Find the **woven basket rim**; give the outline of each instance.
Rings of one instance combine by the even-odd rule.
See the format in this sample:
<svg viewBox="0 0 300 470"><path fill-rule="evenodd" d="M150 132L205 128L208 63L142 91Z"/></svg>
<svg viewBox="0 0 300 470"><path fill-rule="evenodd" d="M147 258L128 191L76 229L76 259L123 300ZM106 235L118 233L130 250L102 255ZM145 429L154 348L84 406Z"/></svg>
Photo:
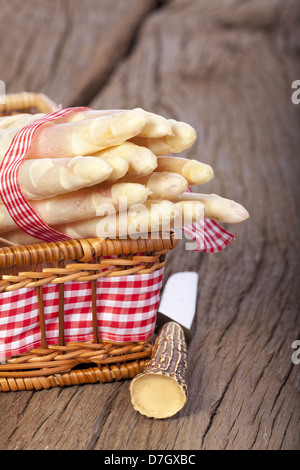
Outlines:
<svg viewBox="0 0 300 470"><path fill-rule="evenodd" d="M40 113L47 113L52 112L58 110L60 106L46 95L42 93L26 92L22 92L18 93L9 93L5 94L5 102L0 102L0 114L3 113L4 114L10 112L27 112L32 109L36 109Z"/></svg>
<svg viewBox="0 0 300 470"><path fill-rule="evenodd" d="M134 254L144 252L159 252L167 250L171 250L177 245L177 240L174 234L167 234L161 233L152 238L124 239L103 239L99 238L77 239L72 239L67 241L55 242L48 242L29 245L20 245L4 247L0 248L0 268L18 266L37 264L48 262L55 262L63 260L67 261L76 260L80 262L88 262L96 257L114 255L123 255Z"/></svg>

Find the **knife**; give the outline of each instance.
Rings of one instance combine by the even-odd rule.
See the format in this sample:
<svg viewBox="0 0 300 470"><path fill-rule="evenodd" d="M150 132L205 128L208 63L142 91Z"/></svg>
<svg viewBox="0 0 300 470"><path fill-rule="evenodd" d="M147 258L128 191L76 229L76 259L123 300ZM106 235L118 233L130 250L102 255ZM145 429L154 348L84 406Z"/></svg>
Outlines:
<svg viewBox="0 0 300 470"><path fill-rule="evenodd" d="M191 329L196 309L198 282L198 274L194 272L180 272L172 275L167 281L161 297L161 300L157 314L156 327L157 335L150 360L146 365L143 372L131 380L130 387L131 401L135 410L148 417L158 419L164 419L172 416L182 409L187 400L187 387L185 381L185 377L187 362L187 347L192 337Z"/></svg>
<svg viewBox="0 0 300 470"><path fill-rule="evenodd" d="M198 273L194 272L178 272L169 277L164 288L157 314L156 325L156 333L167 321L176 321L184 331L186 343L189 344L192 338L191 328L193 321L196 309L198 282Z"/></svg>

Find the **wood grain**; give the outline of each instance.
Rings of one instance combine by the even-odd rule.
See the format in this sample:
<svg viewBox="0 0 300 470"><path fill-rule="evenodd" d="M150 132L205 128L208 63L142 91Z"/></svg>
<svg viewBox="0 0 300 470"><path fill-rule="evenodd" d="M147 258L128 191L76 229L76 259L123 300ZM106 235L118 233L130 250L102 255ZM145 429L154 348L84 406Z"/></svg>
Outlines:
<svg viewBox="0 0 300 470"><path fill-rule="evenodd" d="M136 31L145 14L156 6L156 0L117 0L112 7L111 3L104 0L34 0L25 1L13 0L9 2L1 2L1 12L0 51L2 62L7 66L1 68L1 79L6 82L7 92L34 91L39 90L65 106L75 106L88 101L100 89L118 62L130 49Z"/></svg>
<svg viewBox="0 0 300 470"><path fill-rule="evenodd" d="M183 239L169 255L164 280L173 272L188 270L199 272L198 302L194 328L195 334L189 347L187 381L189 396L187 405L173 418L163 421L150 420L135 412L130 403L129 382L5 394L0 395L0 449L145 449L152 450L219 449L299 449L299 417L300 366L292 362L292 342L300 338L299 309L299 183L299 107L291 102L291 83L300 77L299 56L300 11L298 1L246 1L172 0L145 17L129 54L116 66L119 56L103 82L98 68L94 76L98 77L99 94L93 100L79 103L98 108L139 106L173 118L187 121L197 129L197 143L185 155L213 165L216 178L202 189L242 203L250 213L251 219L244 224L226 227L236 236L236 242L217 255L195 253L187 250ZM74 103L84 97L86 82L92 83L90 72L77 81L77 48L87 16L72 27L73 40L60 31L56 41L64 46L54 68L49 65L55 55L46 49L41 37L37 46L27 39L31 53L25 61L17 31L9 31L16 44L11 69L5 77L11 91L26 89L55 93L65 103ZM46 28L64 29L62 15L58 14L59 2L53 2L56 6ZM30 19L25 31L33 31L41 27L39 20L45 13L36 13L32 18L27 11ZM90 50L82 69L95 70L94 57ZM65 55L75 68L64 69ZM26 6L24 10L22 24L24 29ZM0 28L1 40L6 31ZM7 5L5 15L12 14Z"/></svg>

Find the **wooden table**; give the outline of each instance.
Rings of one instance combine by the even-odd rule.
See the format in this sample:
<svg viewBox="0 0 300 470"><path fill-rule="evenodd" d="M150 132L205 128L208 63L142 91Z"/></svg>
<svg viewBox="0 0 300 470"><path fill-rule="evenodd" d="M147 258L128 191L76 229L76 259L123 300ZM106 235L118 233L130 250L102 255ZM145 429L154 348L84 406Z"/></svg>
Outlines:
<svg viewBox="0 0 300 470"><path fill-rule="evenodd" d="M117 0L113 2L102 0L13 0L2 3L0 24L1 80L5 80L7 92L28 91L43 92L64 106L87 105L96 108L126 108L141 107L170 117L188 122L197 129L198 141L185 155L213 165L215 179L203 189L240 202L249 210L251 217L246 223L225 227L235 234L237 240L218 255L187 252L182 242L169 254L164 280L172 273L184 270L198 271L200 280L194 338L189 348L187 379L190 399L184 409L170 420L149 420L132 409L129 392L129 381L58 388L35 392L13 392L0 394L0 449L189 450L210 449L299 449L299 427L300 353L292 361L293 341L300 340L299 315L299 105L292 103L292 82L300 78L299 55L300 8L297 0L268 0L260 1L206 0Z"/></svg>

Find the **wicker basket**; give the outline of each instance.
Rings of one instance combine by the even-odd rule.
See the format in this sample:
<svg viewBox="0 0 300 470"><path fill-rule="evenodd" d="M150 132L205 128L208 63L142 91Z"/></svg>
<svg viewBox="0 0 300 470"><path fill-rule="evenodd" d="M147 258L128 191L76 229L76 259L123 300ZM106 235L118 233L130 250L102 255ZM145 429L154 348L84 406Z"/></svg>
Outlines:
<svg viewBox="0 0 300 470"><path fill-rule="evenodd" d="M50 243L43 243L25 246L9 246L0 248L0 293L25 288L35 288L38 302L41 340L41 347L29 351L21 355L8 358L5 364L0 364L0 391L40 390L58 386L78 385L88 383L102 383L131 378L141 372L151 355L152 347L151 338L145 341L126 343L114 343L101 340L98 329L97 318L96 285L99 278L106 276L124 276L150 273L164 266L166 261L166 254L176 246L176 240L172 237L161 236L155 239L105 240L97 238ZM92 302L93 340L82 342L65 343L64 332L64 283L72 280L90 282ZM6 104L0 104L0 113L4 115L19 112L51 112L59 107L43 94L22 93L7 96ZM59 304L58 308L59 326L59 340L57 345L47 345L43 297L43 285L48 283L59 284ZM114 259L107 259L111 254Z"/></svg>

